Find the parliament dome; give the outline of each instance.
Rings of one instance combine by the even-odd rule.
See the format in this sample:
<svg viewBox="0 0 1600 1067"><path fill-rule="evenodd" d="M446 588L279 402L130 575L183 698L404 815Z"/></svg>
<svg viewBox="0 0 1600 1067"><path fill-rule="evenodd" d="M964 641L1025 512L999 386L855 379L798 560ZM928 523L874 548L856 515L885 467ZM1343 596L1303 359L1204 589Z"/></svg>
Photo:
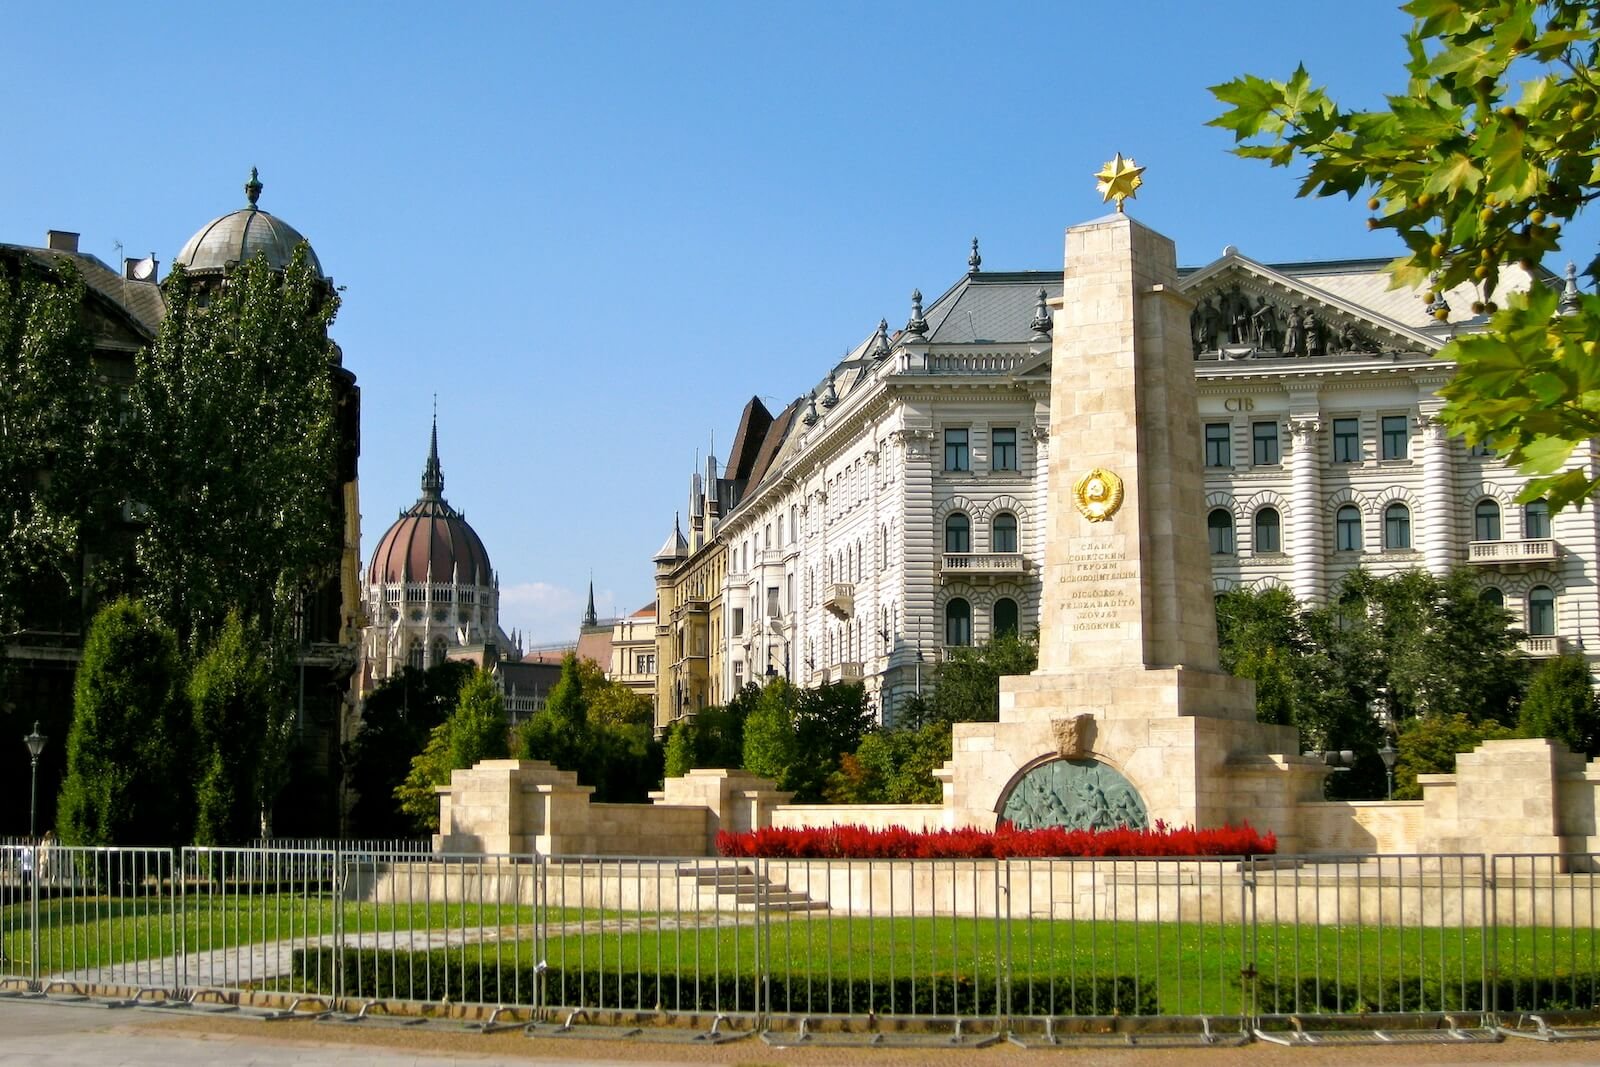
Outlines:
<svg viewBox="0 0 1600 1067"><path fill-rule="evenodd" d="M263 254L271 267L281 270L288 266L298 245L307 239L290 224L260 209L257 202L263 186L252 167L250 180L246 184L247 206L213 220L198 231L184 244L175 261L192 274L215 274L223 272L229 265L248 261L258 254ZM309 264L318 276L325 276L315 252L307 242Z"/></svg>
<svg viewBox="0 0 1600 1067"><path fill-rule="evenodd" d="M422 478L422 495L384 534L373 553L366 576L368 585L411 583L423 583L492 586L494 581L490 561L483 543L464 517L443 499L443 482L435 427L430 442L430 452Z"/></svg>

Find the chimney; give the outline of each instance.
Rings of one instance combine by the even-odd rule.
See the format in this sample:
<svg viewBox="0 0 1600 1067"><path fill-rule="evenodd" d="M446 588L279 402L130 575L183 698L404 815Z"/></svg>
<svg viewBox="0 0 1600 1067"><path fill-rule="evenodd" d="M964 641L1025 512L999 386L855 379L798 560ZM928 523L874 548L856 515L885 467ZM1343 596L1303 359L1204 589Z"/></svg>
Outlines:
<svg viewBox="0 0 1600 1067"><path fill-rule="evenodd" d="M124 257L124 278L128 280L155 281L158 267L158 261L153 252L147 257L142 259L131 257Z"/></svg>
<svg viewBox="0 0 1600 1067"><path fill-rule="evenodd" d="M79 249L79 233L66 231L48 230L46 237L47 242L46 247L51 250L72 253L77 253Z"/></svg>

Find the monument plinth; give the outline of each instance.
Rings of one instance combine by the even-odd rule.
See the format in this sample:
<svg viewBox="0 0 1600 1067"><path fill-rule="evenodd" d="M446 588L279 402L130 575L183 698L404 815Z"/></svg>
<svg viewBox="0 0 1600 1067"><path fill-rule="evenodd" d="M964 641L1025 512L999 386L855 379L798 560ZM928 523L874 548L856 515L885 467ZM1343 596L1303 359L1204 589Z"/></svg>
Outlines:
<svg viewBox="0 0 1600 1067"><path fill-rule="evenodd" d="M1020 822L1100 826L1144 822L1209 825L1249 818L1271 825L1272 811L1319 795L1324 768L1300 757L1295 730L1256 723L1253 685L1219 670L1205 513L1198 414L1187 299L1180 293L1173 242L1122 214L1118 213L1071 228L1066 232L1063 292L1053 326L1048 526L1043 567L1039 668L1033 675L1001 679L999 722L956 725L953 760L942 769L947 805L956 824L991 824L1001 816Z"/></svg>

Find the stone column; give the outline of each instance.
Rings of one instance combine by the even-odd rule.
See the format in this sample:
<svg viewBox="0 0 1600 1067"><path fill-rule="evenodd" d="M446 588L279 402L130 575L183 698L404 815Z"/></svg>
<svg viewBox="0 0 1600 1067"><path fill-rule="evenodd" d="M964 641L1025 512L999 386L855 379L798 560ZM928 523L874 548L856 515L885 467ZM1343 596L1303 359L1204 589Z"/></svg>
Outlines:
<svg viewBox="0 0 1600 1067"><path fill-rule="evenodd" d="M1444 577L1461 561L1455 504L1453 448L1445 427L1435 414L1425 410L1421 420L1424 471L1421 522L1413 522L1413 546L1420 540L1426 568L1433 576Z"/></svg>
<svg viewBox="0 0 1600 1067"><path fill-rule="evenodd" d="M1291 417L1289 424L1293 445L1291 460L1292 487L1289 526L1285 543L1293 559L1292 590L1297 599L1306 603L1320 603L1326 596L1325 549L1327 535L1321 505L1319 450L1320 418L1311 417Z"/></svg>

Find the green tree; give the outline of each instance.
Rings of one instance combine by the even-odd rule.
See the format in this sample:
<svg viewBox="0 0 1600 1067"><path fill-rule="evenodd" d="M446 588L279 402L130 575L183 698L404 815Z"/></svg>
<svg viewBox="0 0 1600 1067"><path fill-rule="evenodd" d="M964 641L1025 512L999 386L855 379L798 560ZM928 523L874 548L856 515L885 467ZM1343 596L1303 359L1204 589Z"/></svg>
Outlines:
<svg viewBox="0 0 1600 1067"><path fill-rule="evenodd" d="M933 699L937 715L946 722L973 721L995 721L998 717L1000 676L1028 674L1037 668L1037 635L1024 638L1013 634L1003 634L987 644L979 647L955 649L937 671L936 688Z"/></svg>
<svg viewBox="0 0 1600 1067"><path fill-rule="evenodd" d="M546 760L563 769L577 772L581 781L589 777L590 734L584 688L585 663L569 652L563 659L557 683L551 688L544 705L519 731L516 753L519 758ZM591 779L584 784L595 784Z"/></svg>
<svg viewBox="0 0 1600 1067"><path fill-rule="evenodd" d="M94 343L84 314L85 284L68 259L46 264L34 257L0 254L0 640L23 627L25 611L52 629L77 629L82 573L79 564L86 536L103 525L116 500L112 488L117 475L116 422L107 390L100 382L93 360Z"/></svg>
<svg viewBox="0 0 1600 1067"><path fill-rule="evenodd" d="M76 678L73 723L68 739L67 773L59 800L58 828L63 843L75 845L131 845L172 847L188 843L190 802L187 717L180 691L180 666L175 636L138 602L120 598L100 611L90 624Z"/></svg>
<svg viewBox="0 0 1600 1067"><path fill-rule="evenodd" d="M1220 666L1228 672L1256 683L1256 717L1262 722L1283 725L1298 725L1302 703L1300 671L1310 653L1310 643L1294 597L1284 588L1229 590L1216 598Z"/></svg>
<svg viewBox="0 0 1600 1067"><path fill-rule="evenodd" d="M789 691L793 705L792 720L796 758L790 767L786 787L795 791L797 801L803 803L821 801L830 778L840 766L841 758L855 750L872 724L872 716L867 703L864 687L855 683L831 682L818 687Z"/></svg>
<svg viewBox="0 0 1600 1067"><path fill-rule="evenodd" d="M486 759L504 758L508 753L508 731L503 699L492 674L476 669L462 685L456 707L447 719L431 730L426 747L413 760L410 773L394 793L404 811L409 814L420 829L438 830L438 800L433 788L448 783L452 770L469 768Z"/></svg>
<svg viewBox="0 0 1600 1067"><path fill-rule="evenodd" d="M1518 733L1522 736L1557 740L1573 751L1592 757L1600 754L1600 704L1597 700L1587 661L1582 655L1566 655L1547 661L1534 673L1520 710Z"/></svg>
<svg viewBox="0 0 1600 1067"><path fill-rule="evenodd" d="M331 374L340 359L326 333L340 303L300 247L283 272L273 270L262 255L243 263L220 286L199 284L176 267L163 284L166 314L157 340L137 357L131 429L133 494L146 510L136 553L152 607L177 630L181 641L204 640L233 608L259 620L268 639L287 644L297 599L332 574L340 553L330 486L336 483L336 435Z"/></svg>
<svg viewBox="0 0 1600 1067"><path fill-rule="evenodd" d="M952 737L950 724L939 720L918 725L870 732L862 740L854 753L841 760L839 770L829 777L826 798L834 803L939 803L942 798L942 785L931 773L951 757Z"/></svg>
<svg viewBox="0 0 1600 1067"><path fill-rule="evenodd" d="M1345 111L1300 67L1284 82L1247 75L1211 89L1228 109L1210 124L1234 131L1237 154L1285 167L1298 159L1310 165L1299 195L1371 195L1369 228L1394 230L1408 251L1389 267L1395 283L1440 290L1471 282L1484 294L1472 311L1492 313L1486 332L1457 337L1439 353L1459 368L1444 390L1446 423L1473 443L1487 442L1530 478L1521 499L1547 497L1554 509L1587 500L1600 485L1583 465L1564 470L1576 445L1600 435L1600 297L1583 296L1565 305L1545 286L1491 300L1506 263L1528 268L1559 248L1562 223L1573 219L1600 190L1600 80L1595 69L1597 32L1594 5L1577 0L1412 0L1403 7L1416 20L1406 36L1408 91L1390 97L1387 110ZM1596 277L1598 258L1586 272Z"/></svg>
<svg viewBox="0 0 1600 1067"><path fill-rule="evenodd" d="M361 729L343 750L344 785L356 795L349 812L348 833L358 837L386 838L403 836L414 831L416 821L396 804L395 791L406 778L414 758L425 748L433 729L448 717L473 669L469 663L448 660L423 670L407 666L368 695L361 708Z"/></svg>
<svg viewBox="0 0 1600 1067"><path fill-rule="evenodd" d="M694 745L691 725L681 721L673 724L669 731L665 754L664 776L669 779L685 775L694 768Z"/></svg>
<svg viewBox="0 0 1600 1067"><path fill-rule="evenodd" d="M791 711L792 696L789 684L781 679L775 679L762 688L759 698L744 724L743 737L743 767L752 773L776 781L780 788L789 788L790 772L798 757L794 724Z"/></svg>
<svg viewBox="0 0 1600 1067"><path fill-rule="evenodd" d="M242 845L259 834L262 823L261 794L259 787L260 758L268 723L274 719L274 711L288 706L288 697L276 683L258 629L231 610L213 643L192 669L187 688L193 723L192 754L195 794L195 843L203 845Z"/></svg>
<svg viewBox="0 0 1600 1067"><path fill-rule="evenodd" d="M1454 772L1457 754L1473 750L1484 741L1510 738L1513 732L1494 721L1474 722L1464 714L1444 715L1428 714L1411 719L1401 728L1396 746L1398 753L1395 769L1394 799L1421 800L1422 790L1418 780L1418 774L1449 773Z"/></svg>

